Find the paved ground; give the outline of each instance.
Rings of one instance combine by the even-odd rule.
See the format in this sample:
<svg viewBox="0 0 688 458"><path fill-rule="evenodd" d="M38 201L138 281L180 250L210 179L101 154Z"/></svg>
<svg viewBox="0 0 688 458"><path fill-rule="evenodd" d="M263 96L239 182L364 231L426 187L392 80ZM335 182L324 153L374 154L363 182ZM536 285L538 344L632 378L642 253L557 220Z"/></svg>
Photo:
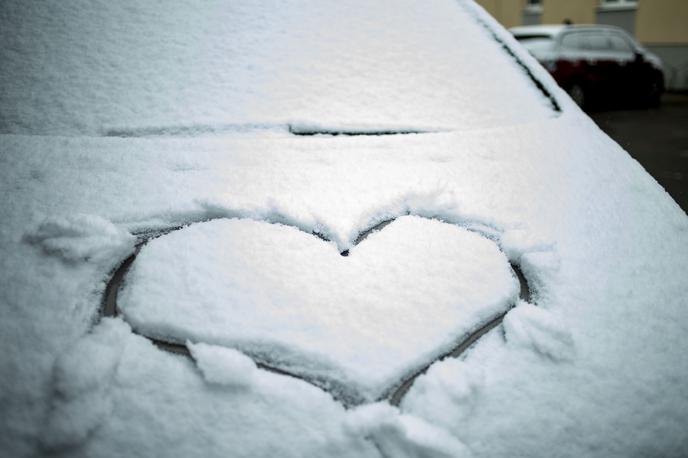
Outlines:
<svg viewBox="0 0 688 458"><path fill-rule="evenodd" d="M648 110L636 110L600 111L589 114L600 127L626 149L668 192L684 211L688 212L688 94L664 94L661 108Z"/></svg>

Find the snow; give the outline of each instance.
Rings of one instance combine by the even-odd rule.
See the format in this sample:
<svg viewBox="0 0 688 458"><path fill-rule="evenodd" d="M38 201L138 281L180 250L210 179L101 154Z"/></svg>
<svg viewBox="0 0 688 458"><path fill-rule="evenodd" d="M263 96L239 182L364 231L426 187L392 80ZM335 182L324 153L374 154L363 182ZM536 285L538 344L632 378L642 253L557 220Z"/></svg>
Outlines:
<svg viewBox="0 0 688 458"><path fill-rule="evenodd" d="M0 81L0 133L79 135L123 135L185 130L188 134L230 130L252 124L318 123L327 125L404 126L424 130L460 126L466 128L496 125L515 118L530 120L552 117L551 109L528 79L500 49L466 11L450 0L436 1L431 9L413 0L369 2L364 0L335 1L299 0L237 1L228 3L217 0L191 5L179 0L164 5L133 0L116 2L80 0L38 4L15 0L3 2L0 29L3 75ZM496 67L512 68L510 78L492 70ZM509 98L510 104L497 103Z"/></svg>
<svg viewBox="0 0 688 458"><path fill-rule="evenodd" d="M548 35L552 37L556 36L564 30L571 27L570 26L561 24L563 25L546 25L524 26L513 27L508 30L516 37L523 36L544 36Z"/></svg>
<svg viewBox="0 0 688 458"><path fill-rule="evenodd" d="M383 455L404 458L459 458L472 456L469 449L449 433L413 416L401 413L395 408L385 403L375 403L359 407L349 412L345 421L346 428L352 433L362 436L373 438Z"/></svg>
<svg viewBox="0 0 688 458"><path fill-rule="evenodd" d="M584 60L593 63L599 61L606 62L610 61L625 64L636 59L635 54L642 53L645 60L651 63L658 71L663 71L663 63L658 56L648 51L623 29L615 26L607 25L586 25L542 25L515 27L508 30L521 42L525 49L527 49L541 62L563 59L573 62ZM627 50L599 49L599 47L588 43L589 34L574 35L578 32L598 32L607 30L617 37L624 36L623 41L629 43ZM567 42L572 33L575 38ZM565 33L564 38L558 38Z"/></svg>
<svg viewBox="0 0 688 458"><path fill-rule="evenodd" d="M524 330L503 341L501 331L480 343L464 362L471 370L470 379L445 382L411 407L415 386L402 403L402 411L452 435L478 456L510 456L513 452L544 457L556 446L563 456L625 456L642 449L654 455L681 449L686 413L682 349L687 335L685 314L686 216L641 168L586 121L565 118L545 124L482 131L387 138L229 138L181 140L171 139L58 139L51 137L8 136L3 139L2 192L16 197L1 204L6 225L2 227L2 330L4 379L5 449L16 455L29 454L37 442L68 444L79 453L105 457L119 450L141 450L140 454L192 452L177 445L182 440L214 456L227 448L208 449L208 443L256 451L289 449L294 455L322 456L303 442L284 444L280 424L312 424L312 431L323 431L322 420L337 403L324 394L291 416L274 406L300 405L301 391L293 389L292 378L272 374L275 388L287 384L265 410L233 410L235 405L214 399L227 391L220 383L207 383L195 365L183 357L167 355L132 335L137 347L126 350L128 367L143 371L117 392L110 404L70 403L85 425L66 430L62 439L47 440L41 425L55 402L52 362L92 326L110 270L123 259L81 259L66 265L59 255L25 242L47 215L96 214L130 231L215 218L249 218L294 224L303 230L290 229L343 262L355 261L355 250L374 245L374 235L354 247L348 259L336 254L375 222L408 213L441 217L448 230L470 225L490 234L512 261L519 261L531 285L537 285L536 306L551 314L552 320L522 315L515 323ZM193 230L200 233L212 223L198 223L149 243L142 251ZM255 432L227 433L241 421L261 425ZM233 398L247 395L246 405L255 405L254 389L231 390ZM345 433L330 432L321 441L347 444ZM315 229L337 241L334 246L307 233ZM344 417L338 414L327 428L338 432ZM542 354L542 350L566 355L556 360ZM572 338L558 339L562 325ZM160 434L152 434L149 425L152 417ZM189 418L181 425L166 419ZM31 178L33 170L40 171L40 180ZM376 234L384 237L391 225Z"/></svg>
<svg viewBox="0 0 688 458"><path fill-rule="evenodd" d="M230 384L227 377L233 369L246 369L246 360L231 350L200 345L192 347L204 377L200 377L189 359L162 353L146 340L131 333L127 325L119 319L105 319L94 329L94 333L83 338L56 364L60 393L69 392L50 413L47 433L43 445L43 452L77 457L104 456L156 456L163 450L166 456L180 457L229 456L243 457L280 455L289 457L312 456L377 457L376 449L360 435L352 434L344 428L347 412L326 394L306 383L252 368L251 376L242 378L243 387L236 385L237 375ZM88 375L95 370L98 375Z"/></svg>
<svg viewBox="0 0 688 458"><path fill-rule="evenodd" d="M326 456L437 455L577 457L683 456L688 448L688 370L684 350L688 344L688 217L644 170L582 114L515 40L469 1L421 3L289 2L179 4L68 1L52 3L2 1L0 8L0 132L0 344L0 451L9 456ZM348 287L372 295L373 264L349 268L365 257L387 268L384 278L394 282L417 275L382 292L455 300L456 286L436 262L480 275L484 260L468 263L483 244L505 270L507 260L520 265L534 293L460 358L444 358L416 381L398 409L378 403L348 410L326 390L306 381L260 369L227 345L227 315L220 315L217 340L207 334L208 317L200 316L199 338L174 330L180 344L188 340L193 358L167 353L131 330L130 314L114 319L98 318L104 289L115 268L130 254L135 240L180 224L189 226L147 243L127 277L127 291L155 289L151 281L134 281L134 275L174 273L179 281L160 277L161 295L174 307L182 305L174 293L198 283L208 304L193 296L187 307L224 303L220 295L243 292L226 286L241 275L268 275L276 258L287 268L265 292L288 289L297 278L306 286L299 294L331 298L325 286L358 301ZM426 324L450 329L457 324L421 314L418 324L390 334L391 323L409 316L388 314L377 321L387 340L403 347L427 334ZM326 128L411 129L430 133L373 137L295 136L288 132L288 124ZM531 70L562 107L558 115L472 15L477 15ZM334 339L319 339L316 348L300 348L298 362L321 364L324 344L336 347ZM166 301L140 301L155 320L186 322L165 312ZM358 234L380 222L398 219L355 246ZM379 357L377 345L358 350L362 365ZM287 330L276 315L262 316L277 336ZM254 326L241 331L259 334L259 316L241 313ZM422 261L389 264L413 253ZM329 360L329 369L345 372L341 360ZM303 312L292 324L314 325ZM222 256L225 246L242 255L235 259ZM246 282L247 291L256 299L261 288ZM348 365L377 381L379 373ZM425 356L439 347L423 340ZM339 284L332 272L352 276ZM459 257L453 250L472 240Z"/></svg>
<svg viewBox="0 0 688 458"><path fill-rule="evenodd" d="M204 378L208 383L238 388L243 388L250 387L256 376L257 369L256 365L252 359L238 351L230 348L221 347L200 343L195 344L187 343L187 346L201 371Z"/></svg>
<svg viewBox="0 0 688 458"><path fill-rule="evenodd" d="M508 313L505 318L503 324L506 342L510 345L519 346L532 351L556 361L569 361L575 358L575 343L572 336L565 323L554 313L534 305L522 302Z"/></svg>
<svg viewBox="0 0 688 458"><path fill-rule="evenodd" d="M404 400L403 411L408 412L421 411L434 412L433 423L437 424L437 416L450 416L457 421L469 422L478 407L486 375L480 367L471 366L455 358L448 358L431 366L426 374L418 378ZM480 342L489 341L489 335Z"/></svg>
<svg viewBox="0 0 688 458"><path fill-rule="evenodd" d="M55 254L67 261L75 261L97 257L105 259L112 258L118 258L133 251L135 238L126 231L114 225L109 221L97 215L74 214L76 215L47 217L34 231L26 234L26 241L40 247L48 254Z"/></svg>
<svg viewBox="0 0 688 458"><path fill-rule="evenodd" d="M48 419L45 434L41 439L42 443L46 450L61 450L81 443L96 429L111 412L112 404L109 387L123 352L123 341L128 333L128 328L124 323L112 320L104 320L92 333L77 342L56 360L54 374L54 387L55 393Z"/></svg>
<svg viewBox="0 0 688 458"><path fill-rule="evenodd" d="M179 342L188 340L236 347L270 365L316 380L320 379L342 398L374 400L411 372L451 349L462 337L513 305L518 294L518 283L506 259L492 241L457 226L414 216L404 216L372 234L342 257L333 244L289 226L239 219L226 219L197 224L152 241L143 248L126 279L118 304L127 321L146 335Z"/></svg>

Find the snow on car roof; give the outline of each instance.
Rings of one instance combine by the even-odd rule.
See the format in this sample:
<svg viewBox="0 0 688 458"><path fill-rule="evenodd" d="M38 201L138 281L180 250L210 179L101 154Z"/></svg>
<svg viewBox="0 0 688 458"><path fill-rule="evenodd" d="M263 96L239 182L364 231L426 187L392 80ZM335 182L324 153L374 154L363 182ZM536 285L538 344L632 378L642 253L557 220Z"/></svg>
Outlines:
<svg viewBox="0 0 688 458"><path fill-rule="evenodd" d="M510 28L509 30L515 37L534 35L543 35L553 37L565 31L594 30L614 30L623 31L623 29L612 25L594 24L573 24L569 25L555 24L551 25L543 24L544 25L521 26Z"/></svg>
<svg viewBox="0 0 688 458"><path fill-rule="evenodd" d="M540 35L555 36L568 27L565 25L538 25L534 26L522 26L510 28L509 31L516 36L527 35Z"/></svg>

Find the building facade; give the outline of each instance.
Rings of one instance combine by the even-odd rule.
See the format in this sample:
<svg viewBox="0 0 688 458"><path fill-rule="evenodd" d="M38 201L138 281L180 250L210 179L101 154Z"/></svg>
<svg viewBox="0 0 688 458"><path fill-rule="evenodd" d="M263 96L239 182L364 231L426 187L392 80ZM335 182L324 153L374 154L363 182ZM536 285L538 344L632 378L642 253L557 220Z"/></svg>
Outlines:
<svg viewBox="0 0 688 458"><path fill-rule="evenodd" d="M507 28L522 25L549 24L559 24L567 20L577 24L606 24L621 27L631 34L647 48L659 56L664 61L666 86L670 89L679 90L688 90L688 0L476 0L480 4Z"/></svg>

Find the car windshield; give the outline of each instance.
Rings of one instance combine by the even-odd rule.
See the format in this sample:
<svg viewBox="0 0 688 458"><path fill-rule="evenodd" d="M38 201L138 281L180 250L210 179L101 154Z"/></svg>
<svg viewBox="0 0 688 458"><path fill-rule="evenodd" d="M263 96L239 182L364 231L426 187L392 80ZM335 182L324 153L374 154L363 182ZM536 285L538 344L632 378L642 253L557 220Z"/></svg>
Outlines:
<svg viewBox="0 0 688 458"><path fill-rule="evenodd" d="M553 38L548 35L525 35L521 36L517 35L516 38L526 49L532 53L538 53L536 52L551 50L553 46L554 42Z"/></svg>
<svg viewBox="0 0 688 458"><path fill-rule="evenodd" d="M0 91L0 132L72 135L146 135L161 132L199 132L290 125L394 131L495 126L552 116L551 102L540 92L522 67L475 17L470 5L454 1L434 2L432 9L420 2L403 0L391 7L384 2L350 1L304 1L292 8L277 1L205 2L194 9L175 1L162 8L153 2L125 1L106 4L75 0L65 7L58 2L33 9L29 3L18 3L0 19L0 36L7 45L2 49L3 74ZM23 75L32 75L29 83Z"/></svg>

